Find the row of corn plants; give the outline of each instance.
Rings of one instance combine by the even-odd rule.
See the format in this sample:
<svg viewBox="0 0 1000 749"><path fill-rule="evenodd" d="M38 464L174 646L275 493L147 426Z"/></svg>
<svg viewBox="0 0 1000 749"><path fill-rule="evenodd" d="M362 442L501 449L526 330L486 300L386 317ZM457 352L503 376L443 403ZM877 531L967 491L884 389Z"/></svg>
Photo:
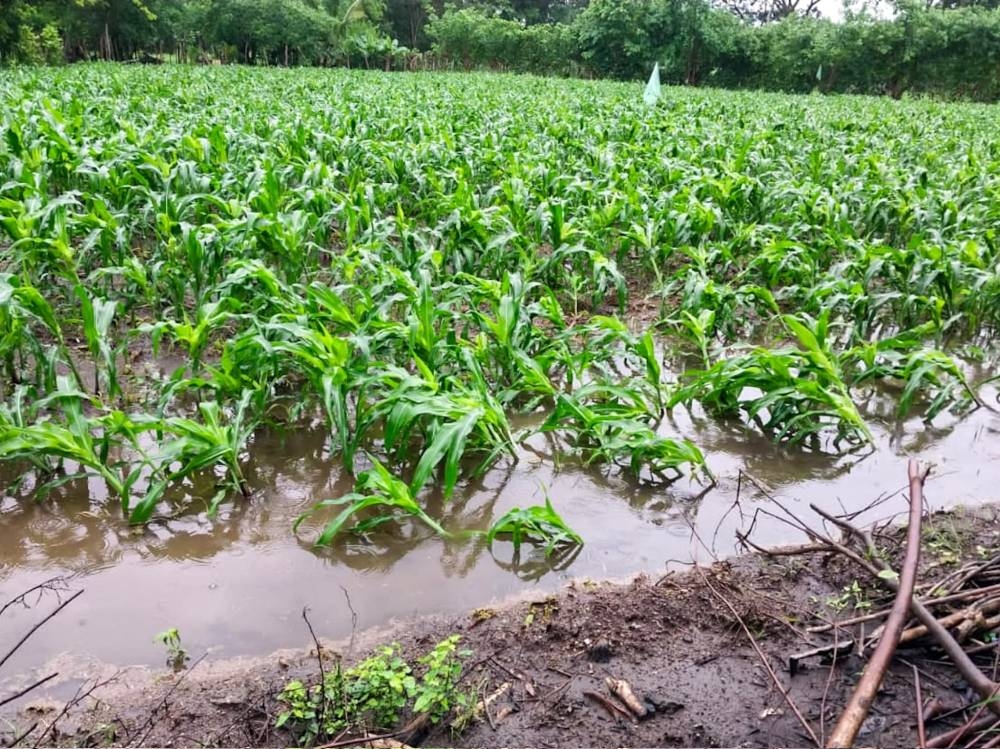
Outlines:
<svg viewBox="0 0 1000 749"><path fill-rule="evenodd" d="M798 449L837 455L873 443L875 422L864 406L873 391L894 392L897 418L954 419L985 404L1000 316L1000 160L991 107L695 91L671 92L665 105L650 111L626 84L483 76L385 75L354 71L91 67L0 72L0 461L14 461L33 475L30 494L42 500L51 486L97 476L131 523L253 494L246 470L258 429L290 429L319 420L328 428L330 453L357 481L352 493L322 500L301 520L322 545L348 533L364 536L386 522L414 522L447 536L447 522L429 513L423 497L434 491L449 499L461 482L518 459L525 439L542 432L582 463L668 486L679 478L713 484L710 459L670 418L677 408L698 411ZM545 504L506 514L486 534L561 546L580 542L547 499ZM198 476L214 477L208 497Z"/></svg>

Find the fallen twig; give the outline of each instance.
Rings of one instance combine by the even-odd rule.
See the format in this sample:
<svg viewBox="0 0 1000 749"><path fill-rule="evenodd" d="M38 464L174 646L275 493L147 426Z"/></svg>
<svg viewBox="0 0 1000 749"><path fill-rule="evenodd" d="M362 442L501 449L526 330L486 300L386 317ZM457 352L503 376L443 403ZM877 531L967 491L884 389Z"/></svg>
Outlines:
<svg viewBox="0 0 1000 749"><path fill-rule="evenodd" d="M729 600L714 588L700 567L696 568L708 590L721 602L728 608L746 635L752 647L762 662L770 677L787 704L815 745L820 748L821 744L815 732L792 699L774 671L766 656L761 650L752 634L743 619Z"/></svg>
<svg viewBox="0 0 1000 749"><path fill-rule="evenodd" d="M966 726L972 726L980 716L984 710L990 703L994 701L996 693L1000 691L1000 685L998 685L994 695L990 698L981 702L977 707L971 718L967 721ZM954 738L948 746L948 749L951 749L964 734L962 734ZM995 716L989 716L995 720Z"/></svg>
<svg viewBox="0 0 1000 749"><path fill-rule="evenodd" d="M29 726L26 730L14 737L11 741L10 746L15 747L19 746L24 739L28 737L38 726L40 722L36 721Z"/></svg>
<svg viewBox="0 0 1000 749"><path fill-rule="evenodd" d="M358 623L358 615L353 606L351 598L347 588L342 585L340 586L346 600L347 606L351 614L351 621L352 623L350 640L347 651L347 656L351 657L353 653Z"/></svg>
<svg viewBox="0 0 1000 749"><path fill-rule="evenodd" d="M375 742L394 739L408 730L405 728L398 731L390 733L375 735L368 735L361 737L357 737L342 739L338 740L314 747L314 749L336 749L340 747L346 747L363 745Z"/></svg>
<svg viewBox="0 0 1000 749"><path fill-rule="evenodd" d="M932 596L937 590L947 586L955 591L960 590L965 583L974 579L986 571L990 568L1000 564L1000 555L997 555L977 565L971 567L964 567L947 576L933 585L927 593Z"/></svg>
<svg viewBox="0 0 1000 749"><path fill-rule="evenodd" d="M510 704L506 704L501 707L494 718L494 722L497 726L517 710L515 706Z"/></svg>
<svg viewBox="0 0 1000 749"><path fill-rule="evenodd" d="M584 691L583 695L597 702L607 711L612 718L616 720L620 717L624 717L627 720L634 722L636 719L629 711L613 702L613 701L598 693L593 691Z"/></svg>
<svg viewBox="0 0 1000 749"><path fill-rule="evenodd" d="M573 677L570 677L544 695L538 698L537 702L539 707L536 710L545 705L550 700L555 698L552 704L547 707L549 711L560 702L567 689L573 681Z"/></svg>
<svg viewBox="0 0 1000 749"><path fill-rule="evenodd" d="M395 736L387 736L382 738L398 738L404 745L413 745L418 743L424 738L431 727L430 713L421 713L412 720Z"/></svg>
<svg viewBox="0 0 1000 749"><path fill-rule="evenodd" d="M0 667L2 667L25 642L37 631L83 593L85 589L81 589L65 600L60 603L57 607L40 621L30 628L28 632L0 659Z"/></svg>
<svg viewBox="0 0 1000 749"><path fill-rule="evenodd" d="M949 629L960 625L966 622L977 622L980 615L1000 612L1000 596L977 603L938 619L941 626ZM901 636L900 644L904 644L928 635L928 628L922 624L904 631Z"/></svg>
<svg viewBox="0 0 1000 749"><path fill-rule="evenodd" d="M826 747L851 747L867 715L896 648L910 608L919 559L921 518L923 507L922 491L923 479L918 462L911 459L908 468L910 487L910 511L905 556L893 606L877 646L828 740Z"/></svg>
<svg viewBox="0 0 1000 749"><path fill-rule="evenodd" d="M312 638L316 649L316 653L319 675L319 688L321 696L326 694L326 685L325 670L323 662L323 649L311 623L308 617L308 607L303 607L302 612L302 617ZM325 725L325 720L327 703L327 699L324 697L320 699L318 725Z"/></svg>
<svg viewBox="0 0 1000 749"><path fill-rule="evenodd" d="M797 674L800 662L808 658L819 656L831 656L835 658L841 655L847 656L856 644L853 638L848 638L843 641L838 641L806 651L794 654L788 657L788 664L789 674L794 677Z"/></svg>
<svg viewBox="0 0 1000 749"><path fill-rule="evenodd" d="M996 733L990 740L983 744L982 749L994 749L1000 745L1000 733Z"/></svg>
<svg viewBox="0 0 1000 749"><path fill-rule="evenodd" d="M812 554L826 552L831 551L822 544L810 543L797 545L774 547L762 547L749 540L748 534L743 534L737 531L736 536L739 543L764 555L772 557L783 556L795 556Z"/></svg>
<svg viewBox="0 0 1000 749"><path fill-rule="evenodd" d="M68 578L59 576L44 581L19 594L5 603L0 609L0 617L11 607L19 604L26 607L30 607L26 600L32 593L39 592L39 601L44 591L54 592L58 599L59 593L65 592Z"/></svg>
<svg viewBox="0 0 1000 749"><path fill-rule="evenodd" d="M143 732L141 736L135 745L140 747L145 745L148 737L154 728L157 717L161 710L167 710L170 698L196 667L207 657L208 653L203 653L200 657L193 662L176 680L170 687L156 706L152 709L141 727L136 730L136 733Z"/></svg>
<svg viewBox="0 0 1000 749"><path fill-rule="evenodd" d="M495 701L508 692L511 688L511 682L504 682L493 692L477 702L470 710L456 718L451 724L453 729L457 729L461 724L470 718L475 719L485 712L492 725L492 720L489 710L489 706Z"/></svg>
<svg viewBox="0 0 1000 749"><path fill-rule="evenodd" d="M1000 722L994 714L987 716L983 716L973 722L964 724L947 732L931 738L927 742L928 749L945 749L971 731L976 731L985 730Z"/></svg>
<svg viewBox="0 0 1000 749"><path fill-rule="evenodd" d="M512 670L505 665L494 656L491 656L488 661L506 673L510 677L515 680L524 681L525 677L523 673L516 672Z"/></svg>
<svg viewBox="0 0 1000 749"><path fill-rule="evenodd" d="M820 704L820 735L821 741L825 741L826 737L826 714L827 702L834 675L837 665L837 658L840 651L837 649L839 632L835 631L834 636L835 640L830 667L828 671ZM849 645L853 648L854 643L852 639Z"/></svg>
<svg viewBox="0 0 1000 749"><path fill-rule="evenodd" d="M97 690L111 683L119 677L120 672L117 672L110 677L102 681L96 682L88 689L84 690L84 685L80 686L73 698L66 702L62 709L51 722L47 725L45 729L35 740L33 745L34 749L42 746L45 739L48 735L56 726L68 713L72 709L80 704Z"/></svg>
<svg viewBox="0 0 1000 749"><path fill-rule="evenodd" d="M36 681L28 686L9 696L0 700L0 707L1 707L22 697L59 675L58 672L54 672Z"/></svg>
<svg viewBox="0 0 1000 749"><path fill-rule="evenodd" d="M917 727L918 739L918 749L925 749L926 745L926 735L922 693L921 689L919 671L915 665L912 665L914 684Z"/></svg>

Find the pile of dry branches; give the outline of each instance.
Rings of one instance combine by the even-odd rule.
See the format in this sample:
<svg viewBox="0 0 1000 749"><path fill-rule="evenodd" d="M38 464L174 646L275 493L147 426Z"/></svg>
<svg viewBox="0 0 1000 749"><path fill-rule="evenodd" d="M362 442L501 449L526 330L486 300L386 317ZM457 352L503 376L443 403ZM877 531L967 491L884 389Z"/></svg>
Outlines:
<svg viewBox="0 0 1000 749"><path fill-rule="evenodd" d="M778 685L814 743L828 747L852 747L892 660L900 655L898 648L924 646L943 652L975 697L959 710L943 711L935 700L925 704L921 691L919 670L913 665L915 718L920 747L1000 747L1000 685L997 681L1000 649L1000 553L965 564L934 581L918 583L925 473L915 461L909 463L909 517L902 560L895 569L889 554L877 544L873 533L856 525L846 516L835 516L812 504L811 509L823 521L820 528L805 522L762 485L756 486L778 510L772 514L807 534L809 544L770 550L754 545L749 532L739 535L740 541L759 552L772 557L821 553L843 557L895 596L891 605L852 618L822 623L809 628L810 634L828 636L833 642L789 658L789 671L794 675L800 659L852 650L865 654L868 662L834 729L822 740L794 706L785 690ZM958 726L945 730L936 727L948 720ZM929 737L932 728L940 732Z"/></svg>

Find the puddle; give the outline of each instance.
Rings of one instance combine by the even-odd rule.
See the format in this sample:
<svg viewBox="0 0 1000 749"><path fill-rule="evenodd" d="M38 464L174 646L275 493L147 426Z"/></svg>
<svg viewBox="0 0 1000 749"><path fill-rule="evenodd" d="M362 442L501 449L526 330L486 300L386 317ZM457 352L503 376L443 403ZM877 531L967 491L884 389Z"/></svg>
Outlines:
<svg viewBox="0 0 1000 749"><path fill-rule="evenodd" d="M925 494L933 509L1000 500L1000 416L985 407L946 428L926 428L916 418L890 431L876 428L877 446L866 454L839 457L796 454L757 435L677 414L677 421L667 426L691 437L702 447L720 483L699 499L704 486L683 479L667 488L627 479L620 474L564 463L556 470L543 437L535 436L517 464L499 466L474 485L463 485L440 511L450 529L481 528L510 507L543 502L543 485L557 509L587 543L574 557L548 560L525 553L519 566L512 565L510 545L498 543L493 554L479 541L445 542L420 528L406 528L379 539L380 547L356 545L318 551L292 536L292 521L316 500L348 492L351 484L325 450L323 429L257 435L247 478L258 490L250 501L225 504L214 522L203 515L153 523L147 530L128 530L113 504L90 503L81 488L63 487L41 506L5 499L0 505L0 602L52 576L77 574L72 584L86 592L36 634L4 668L6 677L31 670L68 652L81 664L94 662L163 665L166 653L153 636L175 626L186 648L195 657L207 651L218 657L260 654L304 644L308 636L300 614L306 605L318 634L332 639L350 636L352 621L348 595L361 629L414 615L467 610L513 595L554 591L571 578L624 578L639 572L661 573L668 565L712 559L707 546L720 556L735 552L734 531L748 522L732 509L742 468L769 485L805 516L810 501L837 512L863 509L880 495L904 489L906 455L915 455L936 465ZM47 600L36 611L9 610L0 621L0 643L13 643L52 606ZM800 541L786 526L763 518L754 535L764 545ZM871 521L906 511L902 493L867 512L859 521ZM743 512L752 513L756 501L743 481ZM63 656L60 668L72 671Z"/></svg>

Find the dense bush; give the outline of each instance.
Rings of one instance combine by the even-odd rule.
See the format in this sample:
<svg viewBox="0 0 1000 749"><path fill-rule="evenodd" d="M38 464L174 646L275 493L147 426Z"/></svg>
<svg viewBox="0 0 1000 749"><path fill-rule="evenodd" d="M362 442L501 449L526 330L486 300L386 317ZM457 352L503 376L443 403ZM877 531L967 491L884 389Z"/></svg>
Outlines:
<svg viewBox="0 0 1000 749"><path fill-rule="evenodd" d="M562 24L527 25L521 22L488 15L480 9L466 8L431 19L427 30L438 56L453 64L469 69L476 67L553 74L570 74L578 70L576 63L577 39L574 27Z"/></svg>
<svg viewBox="0 0 1000 749"><path fill-rule="evenodd" d="M639 79L658 61L665 81L679 84L758 88L793 92L826 91L899 95L909 91L951 98L1000 99L1000 10L971 7L947 10L905 6L894 20L855 15L840 23L820 18L792 14L777 22L749 26L727 11L709 6L704 0L593 0L571 25L527 26L467 9L447 13L429 26L437 55L447 61L467 67L498 67L542 73L572 71L574 61L592 76Z"/></svg>
<svg viewBox="0 0 1000 749"><path fill-rule="evenodd" d="M455 5L443 0L78 0L6 0L0 10L0 61L34 64L93 58L142 59L151 54L192 62L209 60L270 65L343 65L351 67L492 69L553 75L579 75L635 80L647 75L654 62L659 62L666 83L801 92L813 91L899 95L910 93L988 101L1000 99L1000 11L995 0L963 0L930 6L911 0L896 0L894 18L879 18L856 12L841 23L789 10L781 20L749 23L714 0L460 0ZM735 5L777 0L723 0Z"/></svg>

